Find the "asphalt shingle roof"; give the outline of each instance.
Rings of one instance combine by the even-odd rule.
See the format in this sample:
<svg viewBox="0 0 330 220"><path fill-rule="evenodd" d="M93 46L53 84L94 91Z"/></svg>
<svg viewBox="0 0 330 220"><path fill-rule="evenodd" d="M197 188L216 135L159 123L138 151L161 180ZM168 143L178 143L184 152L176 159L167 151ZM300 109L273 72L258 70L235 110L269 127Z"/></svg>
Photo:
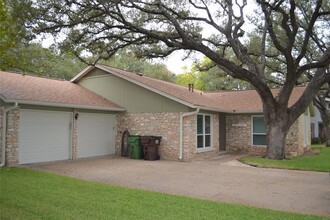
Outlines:
<svg viewBox="0 0 330 220"><path fill-rule="evenodd" d="M6 102L17 102L27 104L34 104L64 106L71 107L69 106L75 107L110 110L124 110L122 107L72 82L66 81L33 76L15 73L12 73L0 71L0 97Z"/></svg>
<svg viewBox="0 0 330 220"><path fill-rule="evenodd" d="M117 76L132 80L133 82L147 86L154 91L158 91L169 96L191 104L197 107L223 112L262 112L262 102L258 94L255 90L233 91L226 91L207 93L194 89L195 92L189 91L188 87L181 86L176 84L156 79L132 72L122 70L104 65L96 65L96 67L104 70L110 73L116 73ZM295 87L292 93L289 102L289 107L300 98L306 87ZM275 96L278 93L280 89L273 89L272 91Z"/></svg>

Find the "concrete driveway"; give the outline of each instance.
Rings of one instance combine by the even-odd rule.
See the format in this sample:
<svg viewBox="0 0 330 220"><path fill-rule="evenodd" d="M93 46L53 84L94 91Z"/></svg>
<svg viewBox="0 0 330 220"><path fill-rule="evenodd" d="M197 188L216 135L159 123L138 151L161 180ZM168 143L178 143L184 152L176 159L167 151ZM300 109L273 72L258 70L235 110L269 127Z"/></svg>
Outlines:
<svg viewBox="0 0 330 220"><path fill-rule="evenodd" d="M154 191L226 202L265 208L310 214L330 216L330 178L328 173L256 168L244 165L236 161L237 156L227 155L212 159L189 162L167 161L163 160L157 161L149 161L107 157L103 158L85 159L81 160L39 164L34 164L26 166L31 168L73 177L85 180Z"/></svg>

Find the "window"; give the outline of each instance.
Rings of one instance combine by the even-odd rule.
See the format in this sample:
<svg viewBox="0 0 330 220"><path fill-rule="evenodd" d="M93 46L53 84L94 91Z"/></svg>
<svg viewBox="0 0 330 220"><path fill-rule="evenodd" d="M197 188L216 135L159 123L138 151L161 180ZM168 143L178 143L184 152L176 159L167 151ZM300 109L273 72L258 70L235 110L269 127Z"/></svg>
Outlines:
<svg viewBox="0 0 330 220"><path fill-rule="evenodd" d="M315 124L313 123L311 123L311 137L314 138L315 136Z"/></svg>
<svg viewBox="0 0 330 220"><path fill-rule="evenodd" d="M252 145L258 145L265 146L266 144L266 129L264 119L262 116L253 116L252 119L253 128L252 135Z"/></svg>
<svg viewBox="0 0 330 220"><path fill-rule="evenodd" d="M211 116L209 115L197 115L197 148L200 149L211 147L212 137L211 132L212 129L210 128L212 127L211 122Z"/></svg>

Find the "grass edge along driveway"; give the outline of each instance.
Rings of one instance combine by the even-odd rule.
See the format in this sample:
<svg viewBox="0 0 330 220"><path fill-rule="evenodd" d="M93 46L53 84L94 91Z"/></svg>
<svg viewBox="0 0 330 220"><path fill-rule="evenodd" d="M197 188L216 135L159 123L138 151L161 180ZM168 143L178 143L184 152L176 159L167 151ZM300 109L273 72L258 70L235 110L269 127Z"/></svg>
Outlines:
<svg viewBox="0 0 330 220"><path fill-rule="evenodd" d="M244 157L239 159L240 162L250 165L258 167L268 168L289 169L296 170L313 171L326 172L330 172L330 148L319 145L315 145L311 147L313 151L319 151L320 153L316 155L307 156L293 157L289 159L281 160L273 160L260 157L256 156L250 156Z"/></svg>
<svg viewBox="0 0 330 220"><path fill-rule="evenodd" d="M245 206L228 204L186 197L170 195L103 184L88 182L72 178L61 176L54 174L22 168L0 168L0 219L268 219L328 219L325 217L299 214Z"/></svg>

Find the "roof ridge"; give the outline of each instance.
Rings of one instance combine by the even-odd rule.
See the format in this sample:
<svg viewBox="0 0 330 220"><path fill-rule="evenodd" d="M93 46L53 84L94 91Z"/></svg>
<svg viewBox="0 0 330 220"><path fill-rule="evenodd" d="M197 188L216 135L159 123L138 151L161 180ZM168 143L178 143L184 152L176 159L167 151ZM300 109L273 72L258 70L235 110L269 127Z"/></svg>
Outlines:
<svg viewBox="0 0 330 220"><path fill-rule="evenodd" d="M186 89L188 89L188 87L177 84L176 83L163 80L151 77L151 76L144 75L143 73L138 74L136 73L140 73L138 72L130 71L122 69L115 67L113 67L109 65L101 64L97 64L105 67L106 67L115 69L120 71L124 71L131 74L135 74L142 76L140 77L145 77L152 80L159 81L159 82L168 84L180 87ZM205 93L204 91L197 89L194 88L195 91L197 92L201 92Z"/></svg>
<svg viewBox="0 0 330 220"><path fill-rule="evenodd" d="M203 93L208 94L214 94L223 93L238 92L253 91L257 91L253 88L247 88L249 89L237 90L228 90L212 91L206 91ZM296 85L298 86L294 86L294 88L303 88L307 86L304 85ZM276 88L271 88L270 90L272 91L281 89L283 87L280 87Z"/></svg>
<svg viewBox="0 0 330 220"><path fill-rule="evenodd" d="M44 79L55 80L65 82L71 82L65 79L57 78L56 78L49 76L42 75L38 75L34 73L26 73L22 72L8 71L0 71L0 72L5 73L14 74L18 75L31 77Z"/></svg>

